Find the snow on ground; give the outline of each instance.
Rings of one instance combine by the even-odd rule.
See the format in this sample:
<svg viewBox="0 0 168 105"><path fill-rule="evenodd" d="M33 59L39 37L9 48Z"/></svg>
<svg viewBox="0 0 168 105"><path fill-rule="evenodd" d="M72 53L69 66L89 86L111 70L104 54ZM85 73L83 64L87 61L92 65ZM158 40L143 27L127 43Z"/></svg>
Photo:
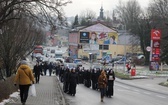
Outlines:
<svg viewBox="0 0 168 105"><path fill-rule="evenodd" d="M1 103L0 101L0 105L4 105L11 102L15 102L17 98L18 100L19 97L19 91L17 92L12 93L9 97L9 99L4 99ZM49 71L48 69L46 75L49 76ZM54 76L56 75L52 73L52 76Z"/></svg>
<svg viewBox="0 0 168 105"><path fill-rule="evenodd" d="M13 99L16 98L18 99L19 95L19 92L15 92L13 93L9 96L11 98L7 99L4 99L0 104L1 105L5 105L5 104L16 100Z"/></svg>

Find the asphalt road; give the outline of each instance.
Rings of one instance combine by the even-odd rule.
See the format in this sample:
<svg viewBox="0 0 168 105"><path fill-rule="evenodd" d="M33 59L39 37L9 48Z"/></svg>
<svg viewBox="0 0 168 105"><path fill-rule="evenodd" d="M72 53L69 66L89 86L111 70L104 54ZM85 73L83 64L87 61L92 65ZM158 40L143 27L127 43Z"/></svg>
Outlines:
<svg viewBox="0 0 168 105"><path fill-rule="evenodd" d="M106 105L167 105L167 102L168 96L167 96L163 94L153 92L145 90L139 88L133 87L123 84L115 82L114 91L114 96L111 98L106 97L104 98L104 102L100 102L100 92L96 90L93 90L90 88L85 87L83 84L79 84L77 87L77 92L75 96L71 96L67 94L65 94L65 98L66 98L68 104L71 105Z"/></svg>

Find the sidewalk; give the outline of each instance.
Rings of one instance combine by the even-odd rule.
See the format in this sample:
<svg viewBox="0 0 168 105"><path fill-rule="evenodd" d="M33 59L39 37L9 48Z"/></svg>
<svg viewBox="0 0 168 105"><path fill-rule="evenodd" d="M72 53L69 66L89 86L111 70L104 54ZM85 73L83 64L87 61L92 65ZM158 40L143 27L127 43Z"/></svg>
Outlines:
<svg viewBox="0 0 168 105"><path fill-rule="evenodd" d="M61 90L59 81L58 80L56 77L57 76L41 76L41 78L39 84L35 84L36 88L37 95L38 96L34 97L29 96L27 100L26 105L65 105L65 102L64 97ZM15 102L7 104L8 105L21 105L20 98L14 103Z"/></svg>

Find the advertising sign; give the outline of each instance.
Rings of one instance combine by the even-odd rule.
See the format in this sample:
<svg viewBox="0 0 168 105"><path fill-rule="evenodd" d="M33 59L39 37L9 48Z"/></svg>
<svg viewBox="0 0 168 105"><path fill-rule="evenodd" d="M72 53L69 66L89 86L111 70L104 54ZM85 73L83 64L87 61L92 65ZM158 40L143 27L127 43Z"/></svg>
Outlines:
<svg viewBox="0 0 168 105"><path fill-rule="evenodd" d="M161 30L153 29L151 31L151 40L160 40L161 38Z"/></svg>
<svg viewBox="0 0 168 105"><path fill-rule="evenodd" d="M89 43L89 34L91 33L87 32L80 32L80 43Z"/></svg>
<svg viewBox="0 0 168 105"><path fill-rule="evenodd" d="M153 40L153 48L160 48L160 40Z"/></svg>
<svg viewBox="0 0 168 105"><path fill-rule="evenodd" d="M153 48L152 54L156 54L159 55L160 53L160 48Z"/></svg>
<svg viewBox="0 0 168 105"><path fill-rule="evenodd" d="M150 52L150 70L158 70L159 68L160 54L160 46L161 34L161 30L157 29L152 29L151 32L151 48L152 50Z"/></svg>
<svg viewBox="0 0 168 105"><path fill-rule="evenodd" d="M159 70L159 66L158 62L152 61L150 63L150 70Z"/></svg>

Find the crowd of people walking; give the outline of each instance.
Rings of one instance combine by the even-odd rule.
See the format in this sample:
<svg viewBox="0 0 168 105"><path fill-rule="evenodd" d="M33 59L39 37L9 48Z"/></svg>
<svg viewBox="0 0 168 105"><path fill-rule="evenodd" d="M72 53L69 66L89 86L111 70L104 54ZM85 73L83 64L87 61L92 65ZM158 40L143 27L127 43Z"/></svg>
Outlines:
<svg viewBox="0 0 168 105"><path fill-rule="evenodd" d="M76 87L78 84L82 84L88 88L92 88L94 90L100 91L101 95L100 94L101 102L103 102L104 95L105 96L109 97L113 96L114 92L112 91L115 89L113 89L115 77L115 74L113 70L111 69L104 70L98 69L93 69L89 70L84 68L85 67L81 68L79 67L70 69L66 67L62 67L61 69L56 69L56 74L59 78L60 82L64 83L63 84L63 90L64 92L73 96L75 96L76 92Z"/></svg>
<svg viewBox="0 0 168 105"><path fill-rule="evenodd" d="M104 95L105 96L109 97L113 96L113 88L114 84L115 76L113 69L105 69L107 70L99 69L85 69L83 66L82 68L78 66L75 68L69 68L64 66L66 65L54 63L50 62L49 63L45 62L36 62L36 64L34 66L33 70L35 81L32 82L38 84L40 81L40 75L44 76L47 75L47 69L49 72L49 76L52 76L50 75L55 74L59 79L62 84L63 82L63 91L68 94L74 96L76 95L76 88L78 84L83 84L85 87L90 88L91 88L100 92L101 94L100 93L101 102L103 102Z"/></svg>

